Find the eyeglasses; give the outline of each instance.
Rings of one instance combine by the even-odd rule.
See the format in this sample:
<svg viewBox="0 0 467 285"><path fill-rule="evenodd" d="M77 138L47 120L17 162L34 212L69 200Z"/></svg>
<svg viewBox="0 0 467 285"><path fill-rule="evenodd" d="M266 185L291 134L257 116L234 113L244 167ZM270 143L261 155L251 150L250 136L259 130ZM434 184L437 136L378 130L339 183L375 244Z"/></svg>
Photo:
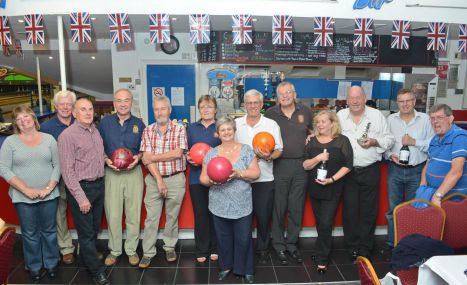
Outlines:
<svg viewBox="0 0 467 285"><path fill-rule="evenodd" d="M245 102L244 104L248 106L259 105L262 103L259 101L253 101L251 102Z"/></svg>
<svg viewBox="0 0 467 285"><path fill-rule="evenodd" d="M215 109L215 107L213 106L200 106L199 108L200 110L209 109Z"/></svg>
<svg viewBox="0 0 467 285"><path fill-rule="evenodd" d="M447 116L437 116L435 117L430 117L430 121L433 122L437 122L445 120L445 119L449 117Z"/></svg>
<svg viewBox="0 0 467 285"><path fill-rule="evenodd" d="M410 103L414 101L415 101L415 99L412 99L408 100L398 100L397 103L404 104Z"/></svg>
<svg viewBox="0 0 467 285"><path fill-rule="evenodd" d="M280 91L279 96L287 95L291 95L295 93L295 91L293 90L288 90L284 92L281 92Z"/></svg>
<svg viewBox="0 0 467 285"><path fill-rule="evenodd" d="M120 99L116 99L115 102L118 103L127 103L131 102L131 99L122 99L124 100Z"/></svg>

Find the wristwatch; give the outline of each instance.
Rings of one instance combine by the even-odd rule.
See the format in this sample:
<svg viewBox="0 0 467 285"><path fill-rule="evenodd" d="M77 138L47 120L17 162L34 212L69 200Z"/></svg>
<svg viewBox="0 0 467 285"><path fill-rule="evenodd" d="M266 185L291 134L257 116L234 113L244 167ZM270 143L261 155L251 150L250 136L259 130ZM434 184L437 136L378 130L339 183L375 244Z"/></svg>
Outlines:
<svg viewBox="0 0 467 285"><path fill-rule="evenodd" d="M440 199L444 198L443 197L443 194L439 193L440 192L435 192L435 196Z"/></svg>

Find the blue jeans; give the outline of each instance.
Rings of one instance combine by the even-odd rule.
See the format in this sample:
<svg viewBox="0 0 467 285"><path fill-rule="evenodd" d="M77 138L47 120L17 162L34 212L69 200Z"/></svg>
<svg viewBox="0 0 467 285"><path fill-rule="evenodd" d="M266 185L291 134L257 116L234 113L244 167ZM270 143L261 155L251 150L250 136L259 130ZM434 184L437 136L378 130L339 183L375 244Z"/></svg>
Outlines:
<svg viewBox="0 0 467 285"><path fill-rule="evenodd" d="M56 222L55 218L58 204L56 199L46 201L29 204L30 203L15 203L14 205L19 217L22 235L24 257L26 270L34 271L38 271L43 267L47 269L51 269L57 266L60 260L58 245L57 241Z"/></svg>
<svg viewBox="0 0 467 285"><path fill-rule="evenodd" d="M415 198L416 191L419 185L424 164L422 164L412 168L406 168L399 166L394 163L389 163L388 182L388 196L389 208L386 216L388 223L388 227L387 244L392 247L394 243L394 235L393 212L394 208L401 203Z"/></svg>

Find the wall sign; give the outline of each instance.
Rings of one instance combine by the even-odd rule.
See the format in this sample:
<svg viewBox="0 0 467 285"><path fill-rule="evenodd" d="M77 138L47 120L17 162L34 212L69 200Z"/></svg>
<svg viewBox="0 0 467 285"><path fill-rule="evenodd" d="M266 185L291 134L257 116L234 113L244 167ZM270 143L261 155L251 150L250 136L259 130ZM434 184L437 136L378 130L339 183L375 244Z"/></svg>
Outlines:
<svg viewBox="0 0 467 285"><path fill-rule="evenodd" d="M370 9L374 9L379 10L383 5L383 4L392 2L394 0L355 0L353 7L354 10L361 9L363 9L367 7Z"/></svg>

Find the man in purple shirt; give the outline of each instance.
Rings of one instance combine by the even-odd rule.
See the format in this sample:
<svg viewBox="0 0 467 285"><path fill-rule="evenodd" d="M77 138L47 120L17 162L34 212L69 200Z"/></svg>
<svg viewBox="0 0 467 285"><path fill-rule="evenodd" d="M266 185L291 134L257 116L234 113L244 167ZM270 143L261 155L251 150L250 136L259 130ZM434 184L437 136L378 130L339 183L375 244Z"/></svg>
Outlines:
<svg viewBox="0 0 467 285"><path fill-rule="evenodd" d="M81 98L76 101L73 111L75 121L72 125L63 131L59 138L58 142L62 176L67 187L68 193L68 201L75 224L78 235L78 241L80 245L80 255L86 267L93 276L95 282L100 285L109 284L103 266L97 256L96 241L101 221L103 211L104 195L104 150L103 141L98 131L93 123L94 113L92 102L85 98Z"/></svg>

